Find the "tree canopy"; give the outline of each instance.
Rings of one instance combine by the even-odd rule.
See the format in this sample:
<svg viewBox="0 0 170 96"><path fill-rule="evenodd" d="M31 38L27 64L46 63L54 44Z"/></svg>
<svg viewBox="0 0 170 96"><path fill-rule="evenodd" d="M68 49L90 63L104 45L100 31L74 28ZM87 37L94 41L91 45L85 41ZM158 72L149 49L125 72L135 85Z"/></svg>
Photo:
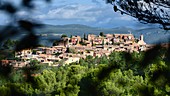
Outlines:
<svg viewBox="0 0 170 96"><path fill-rule="evenodd" d="M170 7L170 1L168 0L106 0L108 4L109 3L112 4L115 12L119 11L120 12L122 13L120 14L126 14L136 18L142 23L156 23L162 25L163 29L166 30L170 30L170 11L169 13Z"/></svg>
<svg viewBox="0 0 170 96"><path fill-rule="evenodd" d="M160 53L158 57L152 61L144 68L141 63L145 58L145 54L149 54L146 52L139 53L135 52L128 54L125 52L113 52L108 56L97 57L93 58L92 56L88 56L84 59L80 59L80 62L78 63L75 62L68 65L52 66L45 65L33 60L29 63L37 63L29 67L25 67L14 70L12 70L9 75L5 74L5 75L0 74L0 92L1 96L8 96L12 95L17 96L118 96L170 96L170 86L169 82L170 78L169 77L170 69L169 60L166 54L168 49L160 49ZM5 67L0 67L0 72L3 73L9 71L1 68Z"/></svg>

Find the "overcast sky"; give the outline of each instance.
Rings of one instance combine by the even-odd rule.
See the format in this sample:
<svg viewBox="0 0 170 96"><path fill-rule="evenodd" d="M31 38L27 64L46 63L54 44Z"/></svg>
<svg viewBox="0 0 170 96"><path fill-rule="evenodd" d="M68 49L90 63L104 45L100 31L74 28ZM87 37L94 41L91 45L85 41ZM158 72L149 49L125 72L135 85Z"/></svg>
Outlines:
<svg viewBox="0 0 170 96"><path fill-rule="evenodd" d="M52 2L48 4L45 3L40 0L33 0L37 2L36 3L37 7L31 13L25 10L19 10L21 11L17 13L17 15L26 18L27 17L33 18L46 24L56 25L75 24L79 24L88 25L94 27L110 28L126 26L127 27L134 27L132 28L139 27L143 27L136 19L126 15L122 15L119 13L115 13L113 10L113 6L105 3L105 0L52 0ZM5 24L9 22L9 18L1 12L0 16L1 18L0 22L1 24ZM17 6L19 0L7 0L16 4Z"/></svg>

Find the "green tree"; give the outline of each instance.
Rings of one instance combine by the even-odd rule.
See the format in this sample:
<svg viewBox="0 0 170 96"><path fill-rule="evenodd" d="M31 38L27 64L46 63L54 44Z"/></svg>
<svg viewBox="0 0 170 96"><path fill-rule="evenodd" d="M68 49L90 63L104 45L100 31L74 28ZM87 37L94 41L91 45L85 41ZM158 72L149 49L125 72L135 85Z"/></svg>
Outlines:
<svg viewBox="0 0 170 96"><path fill-rule="evenodd" d="M72 48L68 48L66 51L66 52L75 54L76 52L76 50Z"/></svg>
<svg viewBox="0 0 170 96"><path fill-rule="evenodd" d="M111 95L109 96L121 95L126 96L133 95L131 96L135 95L139 95L138 88L136 88L140 86L139 85L145 84L144 80L143 80L142 76L135 76L133 75L133 71L131 70L126 71L122 71L119 69L117 70L116 70L109 75L107 79L106 77L106 80L103 80L100 84L98 89L101 95Z"/></svg>
<svg viewBox="0 0 170 96"><path fill-rule="evenodd" d="M56 89L54 88L56 84L56 80L55 73L53 71L49 70L45 70L42 72L43 73L39 75L34 77L35 85L36 83L36 88L40 91L42 92L40 93L48 94L54 91Z"/></svg>
<svg viewBox="0 0 170 96"><path fill-rule="evenodd" d="M82 39L87 40L86 35L84 32L84 38Z"/></svg>
<svg viewBox="0 0 170 96"><path fill-rule="evenodd" d="M17 70L13 72L10 77L11 78L11 82L16 83L20 82L21 83L25 82L24 74L23 70Z"/></svg>
<svg viewBox="0 0 170 96"><path fill-rule="evenodd" d="M58 46L60 42L61 41L56 40L53 42L53 46Z"/></svg>
<svg viewBox="0 0 170 96"><path fill-rule="evenodd" d="M78 84L82 77L85 72L84 69L85 71L85 67L83 67L79 65L70 65L72 66L68 67L68 76L67 74L68 77L67 78L69 79L66 85L65 92L66 96L69 96L67 95L72 96L77 96L80 90L80 88L79 90L80 86Z"/></svg>
<svg viewBox="0 0 170 96"><path fill-rule="evenodd" d="M10 50L14 49L15 45L16 47L17 42L18 41L16 41L9 39L4 42L2 47L5 49L12 49Z"/></svg>
<svg viewBox="0 0 170 96"><path fill-rule="evenodd" d="M32 54L36 54L37 52L38 51L34 50L33 49Z"/></svg>
<svg viewBox="0 0 170 96"><path fill-rule="evenodd" d="M68 37L66 34L62 34L61 38Z"/></svg>
<svg viewBox="0 0 170 96"><path fill-rule="evenodd" d="M70 35L70 39L71 38L74 36Z"/></svg>
<svg viewBox="0 0 170 96"><path fill-rule="evenodd" d="M98 59L100 60L99 64L109 64L109 61L107 56L103 56Z"/></svg>
<svg viewBox="0 0 170 96"><path fill-rule="evenodd" d="M105 45L104 40L102 40L102 45Z"/></svg>
<svg viewBox="0 0 170 96"><path fill-rule="evenodd" d="M11 95L10 92L10 88L3 85L1 86L0 87L0 92L1 96L10 96Z"/></svg>
<svg viewBox="0 0 170 96"><path fill-rule="evenodd" d="M101 31L99 35L101 36L104 36L104 33L102 32Z"/></svg>
<svg viewBox="0 0 170 96"><path fill-rule="evenodd" d="M37 60L30 60L30 66L34 66L39 64L41 63Z"/></svg>
<svg viewBox="0 0 170 96"><path fill-rule="evenodd" d="M112 52L109 56L109 64L112 64L118 67L123 70L126 68L126 64L125 57L124 56L125 52Z"/></svg>

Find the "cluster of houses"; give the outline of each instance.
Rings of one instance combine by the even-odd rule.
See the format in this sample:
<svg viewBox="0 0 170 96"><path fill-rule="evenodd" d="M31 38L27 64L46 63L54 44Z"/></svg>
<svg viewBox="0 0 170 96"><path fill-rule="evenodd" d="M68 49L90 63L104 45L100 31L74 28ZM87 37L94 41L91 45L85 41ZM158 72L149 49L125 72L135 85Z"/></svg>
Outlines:
<svg viewBox="0 0 170 96"><path fill-rule="evenodd" d="M89 34L88 33L87 38L81 38L80 36L64 37L63 36L62 41L58 42L56 46L46 47L38 47L34 49L28 49L20 51L15 53L15 57L19 59L17 60L2 60L1 63L5 65L7 63L13 65L13 67L17 68L20 67L27 66L30 64L31 60L36 60L42 64L47 64L50 66L58 66L62 64L62 65L69 64L73 62L79 62L80 59L84 59L88 56L96 57L96 56L100 57L105 55L108 56L111 52L116 51L137 52L144 51L150 48L152 46L147 45L144 41L143 39L143 35L141 35L139 39L137 39L131 34L106 34L102 36L99 35L99 36L93 34Z"/></svg>

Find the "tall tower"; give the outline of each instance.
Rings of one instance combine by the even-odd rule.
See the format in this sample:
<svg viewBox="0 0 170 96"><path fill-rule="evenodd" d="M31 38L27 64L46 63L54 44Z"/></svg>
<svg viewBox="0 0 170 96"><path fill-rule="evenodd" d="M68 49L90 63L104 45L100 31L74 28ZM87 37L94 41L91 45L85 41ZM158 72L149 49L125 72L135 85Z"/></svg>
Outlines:
<svg viewBox="0 0 170 96"><path fill-rule="evenodd" d="M143 39L143 35L140 35L140 40L143 41L145 41Z"/></svg>
<svg viewBox="0 0 170 96"><path fill-rule="evenodd" d="M138 42L139 45L146 45L145 41L144 43L143 35L140 35L140 40Z"/></svg>

